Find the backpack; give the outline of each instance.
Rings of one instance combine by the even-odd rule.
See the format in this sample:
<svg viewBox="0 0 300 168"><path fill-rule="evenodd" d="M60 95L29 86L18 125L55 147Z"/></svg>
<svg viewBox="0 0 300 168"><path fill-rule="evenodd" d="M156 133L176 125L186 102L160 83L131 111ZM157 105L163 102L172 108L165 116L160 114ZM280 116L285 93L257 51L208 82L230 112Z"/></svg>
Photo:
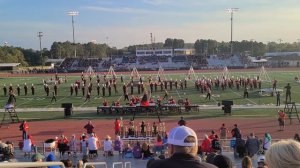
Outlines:
<svg viewBox="0 0 300 168"><path fill-rule="evenodd" d="M134 158L141 158L142 156L141 147L139 146L135 146L133 149L133 154Z"/></svg>
<svg viewBox="0 0 300 168"><path fill-rule="evenodd" d="M220 150L221 148L220 141L216 139L213 139L212 142L212 148L216 150Z"/></svg>
<svg viewBox="0 0 300 168"><path fill-rule="evenodd" d="M121 151L121 141L117 140L115 141L114 142L114 150L117 151Z"/></svg>
<svg viewBox="0 0 300 168"><path fill-rule="evenodd" d="M227 131L227 129L225 128L221 128L220 131L220 137L222 138L226 137Z"/></svg>

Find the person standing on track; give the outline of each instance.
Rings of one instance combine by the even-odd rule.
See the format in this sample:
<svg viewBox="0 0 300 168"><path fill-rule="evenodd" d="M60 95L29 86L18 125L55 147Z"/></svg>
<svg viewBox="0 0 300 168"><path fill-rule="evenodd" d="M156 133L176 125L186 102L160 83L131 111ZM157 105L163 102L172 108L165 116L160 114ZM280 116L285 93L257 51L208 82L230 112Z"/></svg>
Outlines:
<svg viewBox="0 0 300 168"><path fill-rule="evenodd" d="M85 125L84 128L85 129L87 130L87 134L90 135L94 132L94 127L91 120L89 120L88 124Z"/></svg>
<svg viewBox="0 0 300 168"><path fill-rule="evenodd" d="M285 125L285 121L286 115L284 111L283 110L279 110L278 113L278 117L279 127L279 131L284 131Z"/></svg>

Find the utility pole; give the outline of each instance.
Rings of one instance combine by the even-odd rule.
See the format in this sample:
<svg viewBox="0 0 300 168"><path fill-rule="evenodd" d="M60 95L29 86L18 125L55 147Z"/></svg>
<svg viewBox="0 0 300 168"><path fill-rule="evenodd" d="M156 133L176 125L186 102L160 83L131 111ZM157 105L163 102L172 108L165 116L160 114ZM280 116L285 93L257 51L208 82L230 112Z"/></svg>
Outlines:
<svg viewBox="0 0 300 168"><path fill-rule="evenodd" d="M43 32L39 32L38 31L37 36L39 39L40 54L41 61L42 67L43 70L44 63L44 59L42 54L42 50L41 39L43 35Z"/></svg>
<svg viewBox="0 0 300 168"><path fill-rule="evenodd" d="M230 21L231 19L231 35L230 46L231 56L233 53L233 13L239 11L239 8L227 8L226 11L230 13L231 17Z"/></svg>

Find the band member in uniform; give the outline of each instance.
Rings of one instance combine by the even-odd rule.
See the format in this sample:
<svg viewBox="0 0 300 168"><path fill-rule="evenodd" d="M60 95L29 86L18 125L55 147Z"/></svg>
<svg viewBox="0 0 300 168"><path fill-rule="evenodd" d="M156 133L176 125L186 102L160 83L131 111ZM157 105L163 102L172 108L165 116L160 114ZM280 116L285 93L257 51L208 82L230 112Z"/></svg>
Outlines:
<svg viewBox="0 0 300 168"><path fill-rule="evenodd" d="M51 103L54 99L56 103L56 101L57 101L55 92L53 90L52 95Z"/></svg>
<svg viewBox="0 0 300 168"><path fill-rule="evenodd" d="M82 91L82 96L85 96L85 84L83 84L81 89Z"/></svg>
<svg viewBox="0 0 300 168"><path fill-rule="evenodd" d="M134 85L133 87L133 82L131 82L131 87L130 85L131 91L131 95L133 95Z"/></svg>
<svg viewBox="0 0 300 168"><path fill-rule="evenodd" d="M45 91L47 96L49 96L49 94L50 90L48 85L46 83L45 87Z"/></svg>
<svg viewBox="0 0 300 168"><path fill-rule="evenodd" d="M125 91L124 97L124 101L127 101L125 100L129 101L129 96L127 91Z"/></svg>
<svg viewBox="0 0 300 168"><path fill-rule="evenodd" d="M74 91L75 89L75 94L77 97L78 93L78 84L75 84Z"/></svg>
<svg viewBox="0 0 300 168"><path fill-rule="evenodd" d="M164 101L164 99L168 100L168 96L169 94L167 90L165 88L165 93L163 99Z"/></svg>
<svg viewBox="0 0 300 168"><path fill-rule="evenodd" d="M9 93L13 93L14 92L13 89L12 84L10 84L9 89Z"/></svg>
<svg viewBox="0 0 300 168"><path fill-rule="evenodd" d="M127 90L127 87L125 83L124 83L122 88L123 92L124 96Z"/></svg>
<svg viewBox="0 0 300 168"><path fill-rule="evenodd" d="M211 95L211 89L209 88L207 88L207 95L205 99L207 99L207 97L210 101Z"/></svg>
<svg viewBox="0 0 300 168"><path fill-rule="evenodd" d="M4 83L3 88L4 96L8 95L7 94L7 89L5 84Z"/></svg>
<svg viewBox="0 0 300 168"><path fill-rule="evenodd" d="M103 84L102 87L102 96L105 97L105 93L106 87L105 89L105 84Z"/></svg>
<svg viewBox="0 0 300 168"><path fill-rule="evenodd" d="M74 91L74 87L73 84L71 84L70 89L70 95L72 96Z"/></svg>
<svg viewBox="0 0 300 168"><path fill-rule="evenodd" d="M100 95L100 84L98 82L97 87L97 94L99 98Z"/></svg>
<svg viewBox="0 0 300 168"><path fill-rule="evenodd" d="M244 98L248 98L248 89L247 85L245 85L244 90Z"/></svg>
<svg viewBox="0 0 300 168"><path fill-rule="evenodd" d="M56 97L58 93L58 87L56 83L54 85L54 91Z"/></svg>
<svg viewBox="0 0 300 168"><path fill-rule="evenodd" d="M25 82L24 85L24 93L26 97L28 90L28 88Z"/></svg>
<svg viewBox="0 0 300 168"><path fill-rule="evenodd" d="M17 93L19 97L20 95L20 89L21 91L19 84L17 86Z"/></svg>
<svg viewBox="0 0 300 168"><path fill-rule="evenodd" d="M35 89L34 84L32 84L31 89L32 95L36 94L35 93Z"/></svg>
<svg viewBox="0 0 300 168"><path fill-rule="evenodd" d="M90 101L91 97L91 93L89 91L86 96L85 102L88 101Z"/></svg>
<svg viewBox="0 0 300 168"><path fill-rule="evenodd" d="M108 87L108 91L110 97L111 95L111 85L109 83Z"/></svg>
<svg viewBox="0 0 300 168"><path fill-rule="evenodd" d="M156 81L154 84L154 91L157 92L157 87L158 85Z"/></svg>

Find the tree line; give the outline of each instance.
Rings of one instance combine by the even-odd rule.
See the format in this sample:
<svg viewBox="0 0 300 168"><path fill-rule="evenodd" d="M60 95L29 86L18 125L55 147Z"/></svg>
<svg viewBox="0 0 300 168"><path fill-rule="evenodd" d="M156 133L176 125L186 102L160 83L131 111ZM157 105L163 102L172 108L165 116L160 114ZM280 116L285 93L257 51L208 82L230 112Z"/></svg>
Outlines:
<svg viewBox="0 0 300 168"><path fill-rule="evenodd" d="M111 47L106 44L99 44L91 42L82 44L76 43L75 45L68 41L64 42L53 42L50 49L44 48L41 52L37 50L21 48L22 47L4 46L0 47L0 63L21 63L22 66L31 66L44 65L44 61L48 58L59 59L74 57L75 49L76 47L76 54L77 58L104 58L114 56L121 56L125 54L129 54L134 55L137 49L144 49L167 48L171 49L180 48L194 48L197 56L201 57L214 54L226 54L230 53L230 42L219 42L215 40L211 39L198 39L193 43L187 43L182 39L171 38L167 38L164 42L149 44L132 45L121 49L117 49L116 47ZM242 41L233 41L233 50L235 54L247 52L254 56L263 56L267 52L291 52L300 51L300 42L288 43L284 43L270 42L266 44L261 42L248 40L244 40Z"/></svg>

